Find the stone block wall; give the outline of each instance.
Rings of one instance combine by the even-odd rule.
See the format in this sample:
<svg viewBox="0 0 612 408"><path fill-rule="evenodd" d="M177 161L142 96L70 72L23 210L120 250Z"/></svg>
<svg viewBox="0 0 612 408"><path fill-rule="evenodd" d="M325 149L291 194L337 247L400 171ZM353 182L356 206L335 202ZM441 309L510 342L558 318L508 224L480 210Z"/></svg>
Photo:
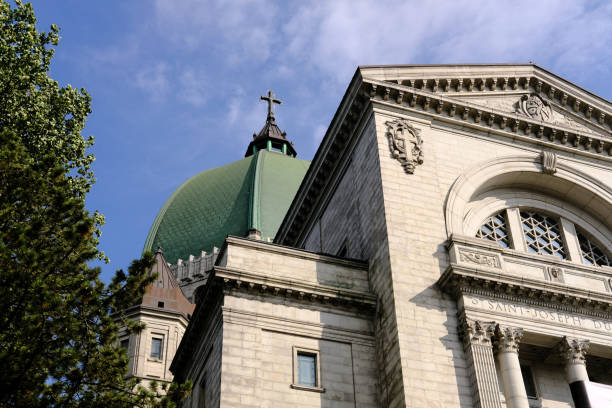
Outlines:
<svg viewBox="0 0 612 408"><path fill-rule="evenodd" d="M408 174L390 152L387 122L403 115L376 108L375 114L363 131L350 158L350 163L304 243L306 249L335 254L346 244L349 256L370 260L369 278L372 291L379 297L380 309L376 323L380 372L382 406L435 407L471 407L473 403L465 356L458 332L457 307L455 301L437 288L436 282L449 263L446 247L445 203L450 189L457 177L476 164L504 156L532 154L535 158L541 151L537 146L492 135L484 135L462 129L449 129L418 116L403 116L420 131L424 142L424 163L417 166L414 174ZM567 156L575 167L608 179L610 173L581 159L575 160ZM400 355L401 367L393 367L393 362L383 356Z"/></svg>
<svg viewBox="0 0 612 408"><path fill-rule="evenodd" d="M229 294L224 298L223 349L221 392L221 407L267 407L290 406L298 408L315 407L378 407L376 380L376 366L374 344L369 319L324 308L288 301L276 301L259 297ZM294 347L305 348L319 351L321 392L294 388Z"/></svg>
<svg viewBox="0 0 612 408"><path fill-rule="evenodd" d="M375 321L378 374L380 386L379 395L382 407L404 407L404 387L399 349L396 309L387 238L387 225L382 185L378 142L376 130L376 122L372 114L361 130L354 148L349 157L347 168L324 208L318 221L312 228L304 242L305 249L336 254L345 244L349 257L369 260L369 277L371 291L378 297L378 310Z"/></svg>
<svg viewBox="0 0 612 408"><path fill-rule="evenodd" d="M173 318L167 315L165 319L161 313L157 315L140 314L136 320L145 324L146 328L142 332L129 336L129 341L128 357L130 357L129 375L151 380L164 381L172 381L173 376L169 369L173 358L184 333L187 321L181 323L180 318ZM163 339L162 359L155 359L151 358L151 344L154 337ZM122 340L128 338L128 336L120 332L119 339Z"/></svg>

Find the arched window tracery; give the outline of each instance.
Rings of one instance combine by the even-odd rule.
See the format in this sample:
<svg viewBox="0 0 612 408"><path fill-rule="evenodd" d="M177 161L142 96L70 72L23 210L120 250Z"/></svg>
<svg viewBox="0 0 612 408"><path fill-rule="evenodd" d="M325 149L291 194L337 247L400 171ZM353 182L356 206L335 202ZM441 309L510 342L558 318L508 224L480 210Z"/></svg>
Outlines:
<svg viewBox="0 0 612 408"><path fill-rule="evenodd" d="M510 248L510 240L506 218L505 211L501 211L488 217L479 229L476 235L479 238L493 241L503 248Z"/></svg>
<svg viewBox="0 0 612 408"><path fill-rule="evenodd" d="M580 224L579 218L573 216L571 221L567 218L570 214L559 215L549 210L545 211L530 207L509 207L495 212L484 220L475 234L476 238L495 242L502 248L510 248L542 255L553 256L559 259L577 262L592 266L607 266L612 267L612 257L608 248L600 243L584 228Z"/></svg>
<svg viewBox="0 0 612 408"><path fill-rule="evenodd" d="M612 266L612 258L593 240L589 238L587 234L578 228L576 228L577 236L579 244L583 263L589 265L608 266Z"/></svg>

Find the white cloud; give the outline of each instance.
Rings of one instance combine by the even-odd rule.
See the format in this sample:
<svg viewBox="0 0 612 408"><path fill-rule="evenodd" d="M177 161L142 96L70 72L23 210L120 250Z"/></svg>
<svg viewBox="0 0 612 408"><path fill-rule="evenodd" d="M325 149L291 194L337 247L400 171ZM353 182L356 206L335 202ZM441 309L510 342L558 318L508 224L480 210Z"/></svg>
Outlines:
<svg viewBox="0 0 612 408"><path fill-rule="evenodd" d="M207 85L206 74L200 70L197 71L191 68L187 68L178 74L178 85L176 93L177 98L179 101L183 101L197 107L202 106L206 100Z"/></svg>
<svg viewBox="0 0 612 408"><path fill-rule="evenodd" d="M135 80L135 85L139 88L148 93L153 101L158 102L165 100L170 88L170 81L168 77L168 68L167 64L163 62L160 62L154 65L136 73Z"/></svg>
<svg viewBox="0 0 612 408"><path fill-rule="evenodd" d="M227 123L231 130L228 135L235 135L236 138L244 138L258 132L264 124L266 113L264 104L257 103L254 95L247 95L243 88L238 88L232 91L233 96L228 103L226 117ZM235 139L230 141L234 143Z"/></svg>
<svg viewBox="0 0 612 408"><path fill-rule="evenodd" d="M313 66L321 73L344 83L357 65L374 64L442 62L527 62L531 60L544 65L565 70L581 70L588 64L600 62L599 68L609 72L612 52L606 41L612 37L612 5L608 3L569 1L538 1L526 0L502 3L498 2L454 1L399 1L377 2L358 0L339 0L331 2L302 4L294 13L283 29L287 37L285 53L293 59Z"/></svg>
<svg viewBox="0 0 612 408"><path fill-rule="evenodd" d="M257 61L264 61L270 56L275 40L276 22L278 15L278 9L273 3L263 0L239 0L235 1L213 0L206 1L196 0L156 0L155 5L155 17L158 31L171 41L191 50L204 46L209 46L214 43L222 55L231 63L238 63L247 59L253 59Z"/></svg>

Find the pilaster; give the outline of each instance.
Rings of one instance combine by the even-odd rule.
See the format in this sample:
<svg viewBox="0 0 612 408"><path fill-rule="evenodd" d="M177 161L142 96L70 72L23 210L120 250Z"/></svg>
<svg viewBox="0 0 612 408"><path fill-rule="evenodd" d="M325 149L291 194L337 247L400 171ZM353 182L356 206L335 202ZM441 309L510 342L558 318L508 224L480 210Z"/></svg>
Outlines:
<svg viewBox="0 0 612 408"><path fill-rule="evenodd" d="M485 322L462 317L460 329L462 330L465 351L470 372L470 380L474 391L475 407L480 408L501 408L502 406L499 390L494 358L491 338L494 334L495 328L495 322Z"/></svg>

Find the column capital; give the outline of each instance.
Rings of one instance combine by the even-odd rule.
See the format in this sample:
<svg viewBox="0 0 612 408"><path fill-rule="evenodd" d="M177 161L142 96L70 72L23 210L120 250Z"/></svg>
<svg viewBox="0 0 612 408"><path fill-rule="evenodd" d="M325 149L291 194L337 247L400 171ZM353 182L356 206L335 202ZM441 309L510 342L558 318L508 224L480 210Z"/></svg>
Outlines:
<svg viewBox="0 0 612 408"><path fill-rule="evenodd" d="M511 352L518 353L519 348L519 344L522 338L523 334L523 329L514 327L506 326L502 326L497 324L495 328L494 345L495 348L498 353L507 352Z"/></svg>
<svg viewBox="0 0 612 408"><path fill-rule="evenodd" d="M585 358L590 346L590 341L585 339L581 339L564 336L559 345L559 349L561 357L566 363L573 364L585 364Z"/></svg>
<svg viewBox="0 0 612 408"><path fill-rule="evenodd" d="M495 328L495 322L470 319L462 316L460 326L465 345L474 344L478 344L488 346L492 346L491 338L494 334Z"/></svg>

